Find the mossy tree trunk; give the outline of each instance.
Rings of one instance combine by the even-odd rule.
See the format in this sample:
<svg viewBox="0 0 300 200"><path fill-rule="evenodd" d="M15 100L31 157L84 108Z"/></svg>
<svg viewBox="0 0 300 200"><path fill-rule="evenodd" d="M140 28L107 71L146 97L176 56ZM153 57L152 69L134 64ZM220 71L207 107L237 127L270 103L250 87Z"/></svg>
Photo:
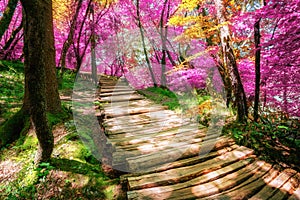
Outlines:
<svg viewBox="0 0 300 200"><path fill-rule="evenodd" d="M26 79L28 96L25 96L25 105L26 103L26 97L29 102L29 107L31 119L35 128L37 137L39 142L39 146L35 161L40 162L47 161L51 156L54 144L54 139L49 127L46 115L46 109L51 109L55 112L61 109L60 104L60 100L58 99L54 101L48 99L49 95L54 95L56 98L58 94L56 78L54 73L54 81L53 79L52 68L54 72L55 63L55 57L53 33L52 14L52 0L21 0L25 15L24 26L24 45L25 67L25 75ZM53 87L50 91L47 86L47 95L46 92L46 84L50 84ZM60 106L58 108L54 106ZM53 83L56 87L52 85Z"/></svg>

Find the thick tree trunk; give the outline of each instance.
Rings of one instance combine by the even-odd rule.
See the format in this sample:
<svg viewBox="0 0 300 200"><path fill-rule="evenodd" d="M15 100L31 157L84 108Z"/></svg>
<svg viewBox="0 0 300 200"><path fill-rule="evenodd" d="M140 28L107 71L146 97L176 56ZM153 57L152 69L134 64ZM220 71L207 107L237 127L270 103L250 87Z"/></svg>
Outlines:
<svg viewBox="0 0 300 200"><path fill-rule="evenodd" d="M54 43L52 19L52 0L33 0L29 1L25 0L21 0L24 10L25 15L24 30L24 44L25 66L25 73L26 81L28 84L28 96L30 107L30 113L31 119L35 127L36 133L39 143L39 147L37 152L35 161L40 162L47 161L51 156L53 150L54 142L53 136L48 125L46 114L46 98L50 95L46 95L46 85L56 83L56 77L53 81L45 80L53 78L52 69L54 69L55 58L54 49ZM54 87L50 92L47 87L47 91L54 95L58 94L56 86L56 92ZM51 107L48 103L48 109ZM51 75L46 77L49 73Z"/></svg>
<svg viewBox="0 0 300 200"><path fill-rule="evenodd" d="M46 9L48 13L45 13L45 21L46 25L45 30L45 38L44 38L46 47L42 52L43 56L48 59L46 59L45 67L46 79L46 110L49 112L54 113L58 113L62 111L61 108L61 103L58 90L58 82L56 74L55 50L54 41L53 23L52 6L52 0L44 0L46 5L50 7ZM47 10L50 9L51 13Z"/></svg>
<svg viewBox="0 0 300 200"><path fill-rule="evenodd" d="M223 65L225 69L226 72L228 72L232 86L233 91L233 95L235 99L234 104L237 108L237 120L240 122L245 122L247 118L248 114L247 102L246 97L244 90L244 88L240 77L233 49L230 44L230 31L228 25L226 24L225 9L223 3L223 1L219 0L215 0L215 2L217 13L217 17L219 21L219 24L223 24L222 25L220 29L220 35L222 48L223 58Z"/></svg>
<svg viewBox="0 0 300 200"><path fill-rule="evenodd" d="M11 21L14 13L17 6L18 0L9 0L8 4L3 14L3 16L1 20L0 21L0 42L3 35L8 28Z"/></svg>
<svg viewBox="0 0 300 200"><path fill-rule="evenodd" d="M254 110L254 121L257 122L258 120L259 115L258 114L259 103L260 89L260 81L261 77L260 70L260 58L261 54L260 43L260 20L262 19L260 19L255 23L254 27L254 31L255 47L256 48L255 51L255 91Z"/></svg>

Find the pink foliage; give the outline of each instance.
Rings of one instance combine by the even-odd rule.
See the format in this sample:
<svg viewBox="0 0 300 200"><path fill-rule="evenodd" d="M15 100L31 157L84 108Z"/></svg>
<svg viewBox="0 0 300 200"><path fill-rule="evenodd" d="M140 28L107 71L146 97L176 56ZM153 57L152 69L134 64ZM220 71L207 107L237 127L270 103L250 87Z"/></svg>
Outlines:
<svg viewBox="0 0 300 200"><path fill-rule="evenodd" d="M234 36L235 47L239 50L238 61L238 66L247 96L251 100L254 95L254 83L255 79L254 62L254 46L253 31L254 23L261 18L261 52L262 56L261 65L261 98L262 105L286 112L293 116L300 116L300 42L300 0L281 0L273 1L269 0L267 5L254 11L247 11L243 13L235 13L230 22L230 28ZM85 71L91 71L91 36L94 30L96 37L96 62L99 73L120 76L124 75L133 86L138 88L150 87L154 84L145 60L141 46L141 39L137 22L135 1L123 0L103 8L94 3L94 16L92 17L89 5L90 0L83 1L76 23L74 35L66 57L66 67L72 69L80 67ZM156 82L160 84L162 72L162 63L163 51L167 52L165 65L167 78L167 86L175 90L184 90L192 88L205 88L208 77L212 75L215 89L221 93L223 84L215 67L217 63L210 55L216 55L218 51L218 46L208 48L203 40L195 39L185 42L178 42L173 39L182 34L185 27L169 27L167 23L178 7L180 0L168 0L164 11L164 1L158 0L140 0L141 21L145 35L150 64L153 70ZM0 55L5 55L5 59L14 60L22 59L23 37L22 30L17 34L10 48L4 50L4 46L11 37L13 32L20 25L22 17L22 9L20 3L16 10L9 28L1 39L0 44ZM54 21L55 46L56 50L56 62L58 66L63 46L67 39L75 9L75 5L66 20ZM171 73L175 65L179 65L183 58L187 59L196 54L200 55L188 61L189 67ZM204 7L212 17L216 15L214 4L206 4ZM166 46L162 46L161 30L168 32ZM0 0L0 15L5 10L8 0ZM201 55L200 52L206 52Z"/></svg>

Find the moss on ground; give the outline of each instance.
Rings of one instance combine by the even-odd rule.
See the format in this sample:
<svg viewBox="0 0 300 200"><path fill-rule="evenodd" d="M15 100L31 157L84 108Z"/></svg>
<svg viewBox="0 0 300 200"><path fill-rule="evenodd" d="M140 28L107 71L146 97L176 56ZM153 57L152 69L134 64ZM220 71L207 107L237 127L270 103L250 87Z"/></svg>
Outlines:
<svg viewBox="0 0 300 200"><path fill-rule="evenodd" d="M101 163L97 160L81 141L74 129L74 124L72 125L72 121L67 121L64 126L57 127L63 127L66 133L63 138L56 143L54 148L53 157L49 163L41 163L38 167L33 164L36 148L37 150L37 140L35 136L31 134L25 138L22 142L18 140L13 147L2 150L2 154L0 164L0 170L4 167L6 162L15 163L20 169L15 172L11 179L2 180L0 175L0 199L37 199L42 197L48 199L124 199L125 197L121 190L119 179L111 179L104 173L101 167Z"/></svg>

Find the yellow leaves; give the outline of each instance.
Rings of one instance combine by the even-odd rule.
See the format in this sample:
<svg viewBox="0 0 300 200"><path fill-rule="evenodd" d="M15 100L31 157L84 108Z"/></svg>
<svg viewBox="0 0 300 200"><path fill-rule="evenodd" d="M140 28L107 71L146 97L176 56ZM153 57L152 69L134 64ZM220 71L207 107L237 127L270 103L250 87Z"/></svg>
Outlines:
<svg viewBox="0 0 300 200"><path fill-rule="evenodd" d="M185 17L179 16L175 16L171 18L168 23L170 25L180 26L184 26L187 25L192 24L198 21L198 17L194 16L189 16Z"/></svg>
<svg viewBox="0 0 300 200"><path fill-rule="evenodd" d="M99 7L103 9L104 8L108 8L110 5L118 2L118 0L95 0L95 1Z"/></svg>
<svg viewBox="0 0 300 200"><path fill-rule="evenodd" d="M199 5L199 4L203 3L203 0L182 0L182 3L180 4L179 9L191 11Z"/></svg>
<svg viewBox="0 0 300 200"><path fill-rule="evenodd" d="M213 109L212 101L211 100L207 100L203 102L198 106L198 113L201 114L207 113L209 111Z"/></svg>
<svg viewBox="0 0 300 200"><path fill-rule="evenodd" d="M75 1L76 0L54 0L52 1L53 7L53 18L57 23L60 29L64 27L63 23L64 23L67 21L69 21L70 16L73 11L72 10L72 5L74 5Z"/></svg>
<svg viewBox="0 0 300 200"><path fill-rule="evenodd" d="M171 70L168 70L170 71L166 74L170 74L176 71L177 71L190 68L190 62L195 59L203 55L207 54L208 51L206 50L199 52L191 56L185 58L185 61L182 62L178 65L173 67L175 68Z"/></svg>

